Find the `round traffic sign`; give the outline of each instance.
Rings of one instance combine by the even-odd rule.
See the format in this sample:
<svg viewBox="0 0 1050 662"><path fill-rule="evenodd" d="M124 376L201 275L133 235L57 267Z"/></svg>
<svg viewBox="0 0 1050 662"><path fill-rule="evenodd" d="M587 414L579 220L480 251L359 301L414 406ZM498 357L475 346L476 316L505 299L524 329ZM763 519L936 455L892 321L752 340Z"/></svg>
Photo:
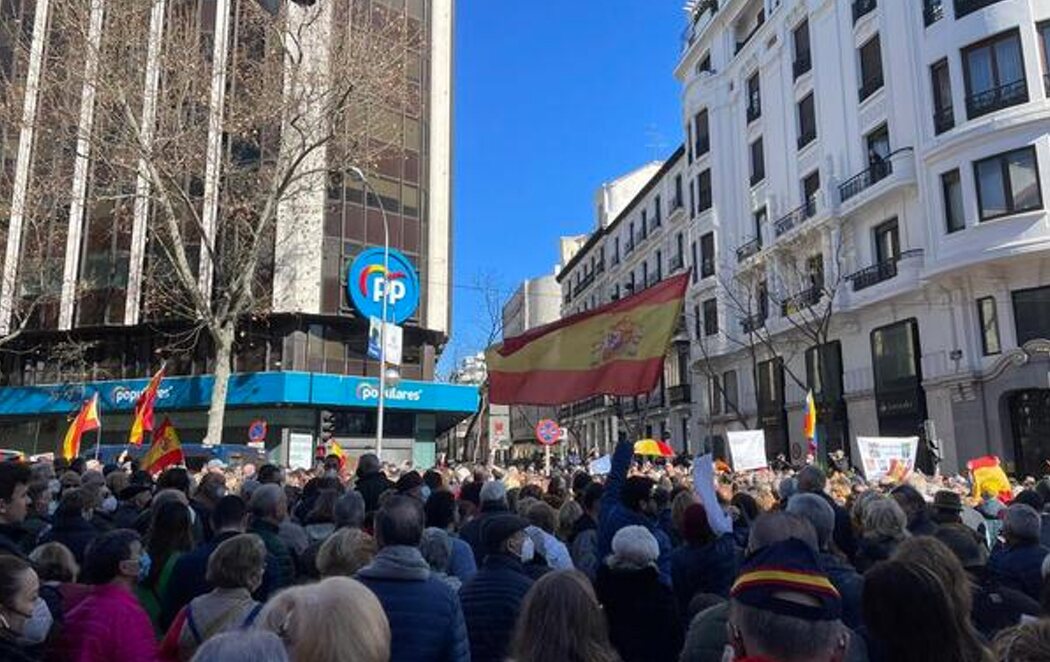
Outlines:
<svg viewBox="0 0 1050 662"><path fill-rule="evenodd" d="M248 435L250 442L261 442L265 440L268 429L267 422L263 419L255 419L249 424Z"/></svg>
<svg viewBox="0 0 1050 662"><path fill-rule="evenodd" d="M557 422L551 419L542 419L537 424L535 430L536 437L539 443L543 445L554 445L561 438L562 434L561 429Z"/></svg>

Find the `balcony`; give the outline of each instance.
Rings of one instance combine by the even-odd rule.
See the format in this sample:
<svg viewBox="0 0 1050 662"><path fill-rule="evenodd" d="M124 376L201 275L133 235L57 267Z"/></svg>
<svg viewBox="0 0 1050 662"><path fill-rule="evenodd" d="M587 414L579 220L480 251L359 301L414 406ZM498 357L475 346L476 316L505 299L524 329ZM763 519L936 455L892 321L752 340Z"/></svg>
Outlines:
<svg viewBox="0 0 1050 662"><path fill-rule="evenodd" d="M743 333L748 334L753 333L764 327L767 317L765 313L760 312L745 317L740 320L741 327Z"/></svg>
<svg viewBox="0 0 1050 662"><path fill-rule="evenodd" d="M628 255L634 250L635 246L634 242L633 237L629 237L627 241L624 244L624 254Z"/></svg>
<svg viewBox="0 0 1050 662"><path fill-rule="evenodd" d="M955 8L955 14L956 20L964 16L996 3L1001 0L955 0L954 4Z"/></svg>
<svg viewBox="0 0 1050 662"><path fill-rule="evenodd" d="M938 135L951 129L955 126L953 105L936 110L933 117L934 122L935 134Z"/></svg>
<svg viewBox="0 0 1050 662"><path fill-rule="evenodd" d="M572 293L572 298L578 298L594 281L596 276L595 272L590 272L583 277L574 287Z"/></svg>
<svg viewBox="0 0 1050 662"><path fill-rule="evenodd" d="M684 259L682 255L676 255L671 258L669 266L669 273L674 273L683 268L684 266Z"/></svg>
<svg viewBox="0 0 1050 662"><path fill-rule="evenodd" d="M998 110L1028 102L1027 82L1024 78L1001 86L968 96L966 100L967 114L970 120Z"/></svg>
<svg viewBox="0 0 1050 662"><path fill-rule="evenodd" d="M620 257L618 253L615 253L611 256L610 261L610 266L617 266L620 262Z"/></svg>
<svg viewBox="0 0 1050 662"><path fill-rule="evenodd" d="M647 238L648 234L646 230L638 230L635 235L633 244L635 248L636 247L640 246L643 241Z"/></svg>
<svg viewBox="0 0 1050 662"><path fill-rule="evenodd" d="M925 0L923 9L924 23L927 28L944 17L944 13L943 0Z"/></svg>
<svg viewBox="0 0 1050 662"><path fill-rule="evenodd" d="M798 55L798 56L793 62L792 68L793 70L793 79L796 80L806 73L810 71L812 66L811 57L810 52L806 52Z"/></svg>
<svg viewBox="0 0 1050 662"><path fill-rule="evenodd" d="M680 385L672 386L668 388L668 397L670 405L673 406L691 403L691 384L682 384Z"/></svg>
<svg viewBox="0 0 1050 662"><path fill-rule="evenodd" d="M715 14L718 10L719 6L718 0L705 0L696 5L694 12L689 23L686 27L682 34L682 50L684 51L688 49L711 23Z"/></svg>
<svg viewBox="0 0 1050 662"><path fill-rule="evenodd" d="M871 12L877 7L877 0L854 0L852 7L853 20L854 24L861 18Z"/></svg>
<svg viewBox="0 0 1050 662"><path fill-rule="evenodd" d="M748 124L752 123L761 117L761 107L758 103L753 105L749 105L746 110L746 119Z"/></svg>
<svg viewBox="0 0 1050 662"><path fill-rule="evenodd" d="M736 251L738 262L742 262L755 255L761 250L762 246L761 237L756 237L737 248Z"/></svg>
<svg viewBox="0 0 1050 662"><path fill-rule="evenodd" d="M776 237L779 237L804 223L809 219L816 215L816 199L812 195L803 205L789 212L773 223Z"/></svg>
<svg viewBox="0 0 1050 662"><path fill-rule="evenodd" d="M880 71L878 74L871 77L863 82L858 92L861 103L884 86L884 81L882 73Z"/></svg>
<svg viewBox="0 0 1050 662"><path fill-rule="evenodd" d="M914 149L908 146L894 151L879 161L870 164L867 169L849 178L838 186L838 207L850 207L852 211L876 198L887 190L903 184L911 184L915 182ZM867 193L873 190L878 193Z"/></svg>
<svg viewBox="0 0 1050 662"><path fill-rule="evenodd" d="M673 214L680 210L684 210L684 196L677 196L671 200L671 205L669 211L669 215Z"/></svg>
<svg viewBox="0 0 1050 662"><path fill-rule="evenodd" d="M846 279L851 281L853 291L857 292L894 278L898 274L898 261L920 256L924 253L922 249L913 249L904 252L893 258L875 264L860 270L846 277Z"/></svg>
<svg viewBox="0 0 1050 662"><path fill-rule="evenodd" d="M797 140L797 149L801 150L815 140L817 136L816 129L812 129L808 130L799 136Z"/></svg>
<svg viewBox="0 0 1050 662"><path fill-rule="evenodd" d="M839 186L840 200L844 203L889 175L893 172L893 164L888 156L886 159L874 162L865 170L847 180Z"/></svg>
<svg viewBox="0 0 1050 662"><path fill-rule="evenodd" d="M814 306L819 303L823 295L822 288L814 286L806 289L785 299L781 305L781 314L786 317L795 314L805 309Z"/></svg>
<svg viewBox="0 0 1050 662"><path fill-rule="evenodd" d="M596 275L604 273L605 269L605 264L604 260L600 260L595 264L594 273Z"/></svg>

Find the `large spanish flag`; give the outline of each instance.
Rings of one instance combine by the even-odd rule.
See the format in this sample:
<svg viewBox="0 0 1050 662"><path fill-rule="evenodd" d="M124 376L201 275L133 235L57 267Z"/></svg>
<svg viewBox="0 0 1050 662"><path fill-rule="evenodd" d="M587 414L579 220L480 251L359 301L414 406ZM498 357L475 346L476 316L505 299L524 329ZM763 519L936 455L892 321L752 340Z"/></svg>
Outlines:
<svg viewBox="0 0 1050 662"><path fill-rule="evenodd" d="M969 461L966 466L970 470L973 487L973 497L980 500L987 494L995 495L1001 502L1010 503L1013 497L1012 487L1008 477L1002 467L1000 460L997 456L983 456Z"/></svg>
<svg viewBox="0 0 1050 662"><path fill-rule="evenodd" d="M167 467L184 463L184 456L179 438L175 429L168 418L165 418L161 425L155 431L150 449L144 457L141 463L141 468L153 474L159 473Z"/></svg>
<svg viewBox="0 0 1050 662"><path fill-rule="evenodd" d="M160 383L164 375L165 367L162 365L136 400L132 425L130 429L128 443L132 445L141 445L146 431L153 431L154 407Z"/></svg>
<svg viewBox="0 0 1050 662"><path fill-rule="evenodd" d="M79 454L81 438L84 432L99 429L101 424L98 403L98 392L84 403L68 429L63 444L63 458L71 460Z"/></svg>
<svg viewBox="0 0 1050 662"><path fill-rule="evenodd" d="M687 271L636 294L593 310L577 314L504 341L490 348L486 354L489 382L489 401L494 404L560 405L600 394L626 396L650 393L662 374L666 350L679 320L689 276Z"/></svg>

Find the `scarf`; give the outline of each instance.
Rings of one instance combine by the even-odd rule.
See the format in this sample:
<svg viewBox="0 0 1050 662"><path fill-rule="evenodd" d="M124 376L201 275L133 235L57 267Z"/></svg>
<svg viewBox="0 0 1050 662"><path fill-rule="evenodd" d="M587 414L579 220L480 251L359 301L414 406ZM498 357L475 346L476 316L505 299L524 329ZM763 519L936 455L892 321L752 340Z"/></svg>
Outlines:
<svg viewBox="0 0 1050 662"><path fill-rule="evenodd" d="M431 571L429 565L422 556L418 548L404 545L392 545L381 549L371 564L361 569L358 574L362 578L382 580L386 579L416 581L424 581L430 578Z"/></svg>

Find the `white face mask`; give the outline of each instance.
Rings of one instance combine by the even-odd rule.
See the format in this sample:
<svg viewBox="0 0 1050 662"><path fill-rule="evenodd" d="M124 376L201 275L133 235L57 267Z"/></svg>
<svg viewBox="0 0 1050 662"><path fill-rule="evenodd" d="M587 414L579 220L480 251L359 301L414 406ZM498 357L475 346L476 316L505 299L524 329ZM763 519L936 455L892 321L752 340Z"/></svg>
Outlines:
<svg viewBox="0 0 1050 662"><path fill-rule="evenodd" d="M195 525L196 523L197 515L195 510L191 507L187 506L189 513L190 517L191 525Z"/></svg>
<svg viewBox="0 0 1050 662"><path fill-rule="evenodd" d="M59 504L57 501L51 501L48 505L48 515L52 517L57 510Z"/></svg>
<svg viewBox="0 0 1050 662"><path fill-rule="evenodd" d="M52 495L58 495L61 491L61 484L60 480L56 479L52 479L48 481L49 487Z"/></svg>
<svg viewBox="0 0 1050 662"><path fill-rule="evenodd" d="M533 560L535 552L535 547L531 537L526 537L522 543L519 555L521 562L527 564Z"/></svg>
<svg viewBox="0 0 1050 662"><path fill-rule="evenodd" d="M103 499L101 505L101 510L106 513L111 513L115 512L118 504L117 500L114 496L110 495Z"/></svg>
<svg viewBox="0 0 1050 662"><path fill-rule="evenodd" d="M53 622L53 618L49 608L43 599L39 597L34 601L32 614L24 623L22 632L17 638L18 642L25 645L36 645L45 641L51 629Z"/></svg>

